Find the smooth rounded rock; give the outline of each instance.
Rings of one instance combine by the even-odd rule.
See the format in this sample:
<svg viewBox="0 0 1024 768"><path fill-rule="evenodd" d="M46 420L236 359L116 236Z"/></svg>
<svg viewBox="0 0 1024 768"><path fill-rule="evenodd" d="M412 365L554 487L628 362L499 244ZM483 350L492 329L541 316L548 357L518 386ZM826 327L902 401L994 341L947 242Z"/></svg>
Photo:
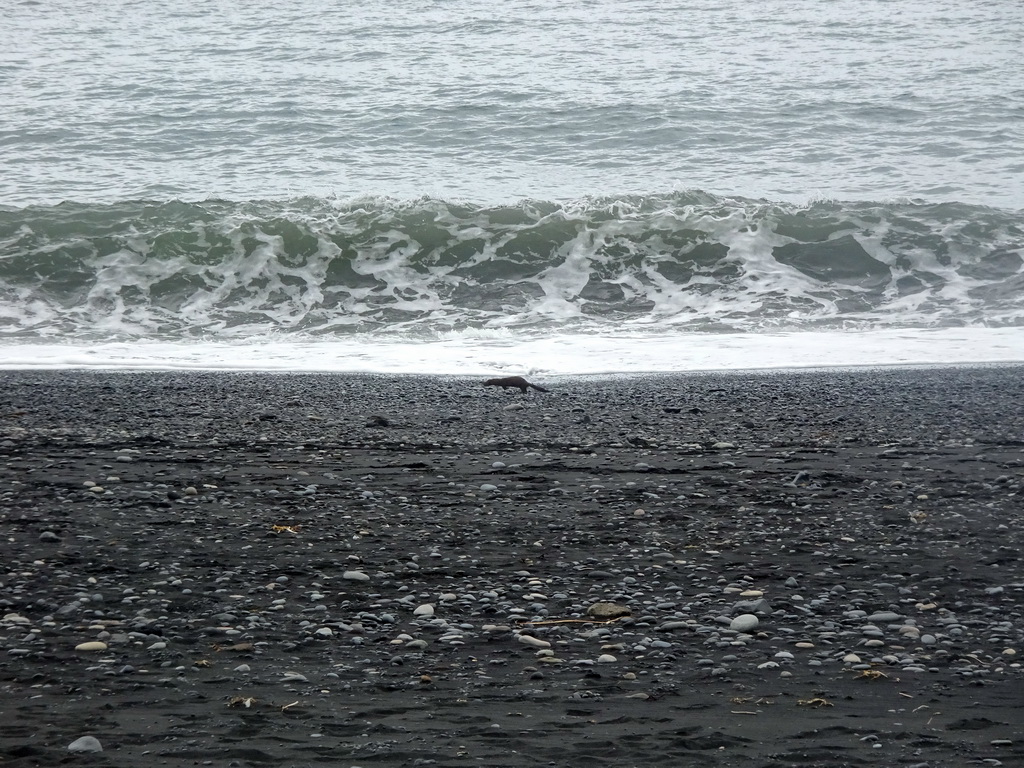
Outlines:
<svg viewBox="0 0 1024 768"><path fill-rule="evenodd" d="M758 617L752 614L742 614L732 619L729 626L731 630L742 633L748 632L754 629L759 625L760 621Z"/></svg>
<svg viewBox="0 0 1024 768"><path fill-rule="evenodd" d="M529 635L519 635L517 638L518 642L537 648L550 648L551 643Z"/></svg>
<svg viewBox="0 0 1024 768"><path fill-rule="evenodd" d="M101 743L94 736L84 736L77 739L67 746L68 752L103 752Z"/></svg>
<svg viewBox="0 0 1024 768"><path fill-rule="evenodd" d="M904 617L894 612L878 612L865 617L865 622L870 623L874 623L878 622L887 623L901 621Z"/></svg>
<svg viewBox="0 0 1024 768"><path fill-rule="evenodd" d="M92 641L79 644L75 646L75 651L88 652L93 652L107 650L107 644L101 641Z"/></svg>

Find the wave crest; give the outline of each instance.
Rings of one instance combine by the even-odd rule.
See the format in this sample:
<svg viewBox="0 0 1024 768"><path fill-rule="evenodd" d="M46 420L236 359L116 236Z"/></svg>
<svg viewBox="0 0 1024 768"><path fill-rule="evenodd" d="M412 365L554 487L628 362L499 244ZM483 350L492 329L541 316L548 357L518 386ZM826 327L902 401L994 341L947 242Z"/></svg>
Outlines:
<svg viewBox="0 0 1024 768"><path fill-rule="evenodd" d="M268 333L347 334L371 331L429 335L471 329L529 328L590 331L626 326L714 331L820 327L878 327L1024 324L1024 213L958 203L815 201L802 206L695 192L558 202L530 200L502 207L428 198L226 202L126 201L108 205L66 204L0 210L0 334L29 337L233 337Z"/></svg>

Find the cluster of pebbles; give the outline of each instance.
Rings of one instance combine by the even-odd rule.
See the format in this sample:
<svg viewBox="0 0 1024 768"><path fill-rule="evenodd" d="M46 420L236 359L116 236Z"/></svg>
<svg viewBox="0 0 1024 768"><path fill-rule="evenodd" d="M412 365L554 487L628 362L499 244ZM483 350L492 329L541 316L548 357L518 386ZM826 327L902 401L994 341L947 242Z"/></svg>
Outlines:
<svg viewBox="0 0 1024 768"><path fill-rule="evenodd" d="M339 765L471 764L522 765L527 750L547 764L674 764L697 753L707 765L816 765L832 756L850 765L1013 765L1024 757L1018 713L1024 643L1021 488L1024 478L1024 415L1007 406L1024 398L1019 368L642 378L548 382L553 393L519 396L454 379L189 374L8 373L0 439L0 711L5 719L0 748L5 764L44 765L58 752L97 752L120 766L159 756L160 764L300 765L337 757Z"/></svg>

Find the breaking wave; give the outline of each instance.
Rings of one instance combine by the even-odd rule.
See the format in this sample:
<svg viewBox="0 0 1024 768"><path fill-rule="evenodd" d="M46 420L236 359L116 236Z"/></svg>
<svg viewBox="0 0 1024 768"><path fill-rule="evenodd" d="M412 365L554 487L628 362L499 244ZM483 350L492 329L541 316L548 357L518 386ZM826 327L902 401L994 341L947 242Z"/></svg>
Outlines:
<svg viewBox="0 0 1024 768"><path fill-rule="evenodd" d="M1024 315L1024 213L961 203L821 201L800 205L690 193L557 202L529 200L506 206L482 206L429 198L407 201L377 198L231 202L129 201L102 205L69 203L21 208L0 207L0 336L29 339L234 338L268 334L347 335L370 332L432 338L452 333L487 334L515 331L603 332L650 330L726 331L1023 325Z"/></svg>

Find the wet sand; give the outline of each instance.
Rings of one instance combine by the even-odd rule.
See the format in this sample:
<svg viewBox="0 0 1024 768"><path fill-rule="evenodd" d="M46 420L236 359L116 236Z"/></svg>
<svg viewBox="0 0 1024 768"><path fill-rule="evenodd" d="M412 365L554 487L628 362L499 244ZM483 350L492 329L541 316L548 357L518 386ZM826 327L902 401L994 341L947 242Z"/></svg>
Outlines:
<svg viewBox="0 0 1024 768"><path fill-rule="evenodd" d="M201 373L1 372L0 382L0 765L6 766L629 766L943 766L1024 764L1022 485L1024 481L1024 368L994 367L537 380L551 393L504 391L459 378ZM82 736L94 736L103 752L67 751Z"/></svg>

